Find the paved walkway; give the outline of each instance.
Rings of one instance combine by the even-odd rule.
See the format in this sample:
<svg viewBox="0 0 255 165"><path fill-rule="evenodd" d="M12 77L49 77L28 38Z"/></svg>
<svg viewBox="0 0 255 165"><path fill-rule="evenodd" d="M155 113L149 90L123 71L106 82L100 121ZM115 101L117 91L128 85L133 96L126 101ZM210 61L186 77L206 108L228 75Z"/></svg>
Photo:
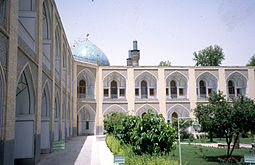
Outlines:
<svg viewBox="0 0 255 165"><path fill-rule="evenodd" d="M101 135L102 136L81 136L75 137L70 140L66 143L66 146L65 150L63 150L55 151L49 154L45 154L41 155L41 161L36 165L113 165L113 156L109 149L108 148L105 142L105 136Z"/></svg>
<svg viewBox="0 0 255 165"><path fill-rule="evenodd" d="M197 145L202 146L209 147L222 148L217 145L219 144L225 144L223 143L191 143L190 144L195 145ZM252 147L252 145L250 144L240 144L240 148L246 148L251 149ZM189 144L189 143L186 142L181 142L181 144Z"/></svg>

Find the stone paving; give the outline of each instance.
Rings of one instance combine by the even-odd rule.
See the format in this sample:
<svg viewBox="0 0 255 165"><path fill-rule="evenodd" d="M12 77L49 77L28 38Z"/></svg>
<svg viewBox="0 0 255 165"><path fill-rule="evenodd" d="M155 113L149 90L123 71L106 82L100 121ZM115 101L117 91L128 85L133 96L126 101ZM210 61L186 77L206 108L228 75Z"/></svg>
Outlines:
<svg viewBox="0 0 255 165"><path fill-rule="evenodd" d="M55 151L49 154L45 154L41 155L41 161L35 165L112 165L113 163L113 156L106 144L105 141L105 136L77 136L79 137L74 137L66 143L66 147L65 150L63 150Z"/></svg>

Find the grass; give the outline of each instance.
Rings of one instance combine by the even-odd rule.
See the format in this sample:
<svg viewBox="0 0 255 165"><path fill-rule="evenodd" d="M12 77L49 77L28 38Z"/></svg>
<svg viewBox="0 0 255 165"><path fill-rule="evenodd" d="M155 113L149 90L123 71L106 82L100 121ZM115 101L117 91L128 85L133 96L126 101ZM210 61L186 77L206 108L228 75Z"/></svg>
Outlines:
<svg viewBox="0 0 255 165"><path fill-rule="evenodd" d="M179 153L178 146L176 146L176 150L172 151L168 156L152 156L144 154L141 156L135 155L133 151L132 150L131 146L125 145L121 145L118 141L118 140L112 137L111 136L111 140L107 135L106 141L109 148L110 148L113 153L118 154L124 154L125 156L126 161L126 165L141 165L145 164L152 165L177 165L179 160ZM182 164L185 165L215 165L220 164L218 158L224 158L226 154L227 148L214 148L197 146L193 145L187 145L189 144L185 145L181 145L182 157ZM249 149L235 149L233 153L233 157L237 158L239 161L245 155L249 154L251 150Z"/></svg>
<svg viewBox="0 0 255 165"><path fill-rule="evenodd" d="M249 144L253 143L253 139L247 138L240 138L240 143L243 144ZM210 141L210 139L194 139L192 143L211 143ZM226 139L224 138L213 138L213 142L212 143L226 143ZM184 140L181 141L183 142L189 142L189 141L188 139L184 139Z"/></svg>
<svg viewBox="0 0 255 165"><path fill-rule="evenodd" d="M187 165L216 165L221 163L218 160L218 158L224 158L226 154L227 150L226 148L214 148L197 146L193 145L187 145L181 145L182 157L182 164L187 163ZM233 157L240 159L243 158L244 155L248 155L250 153L250 149L235 149L233 153ZM172 160L179 160L179 151L177 146L177 149L170 154Z"/></svg>

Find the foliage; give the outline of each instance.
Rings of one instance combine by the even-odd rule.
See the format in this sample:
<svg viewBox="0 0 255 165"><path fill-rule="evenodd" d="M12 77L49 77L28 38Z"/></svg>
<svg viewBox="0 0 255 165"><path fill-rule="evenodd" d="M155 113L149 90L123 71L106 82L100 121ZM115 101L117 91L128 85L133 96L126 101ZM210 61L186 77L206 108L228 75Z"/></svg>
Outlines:
<svg viewBox="0 0 255 165"><path fill-rule="evenodd" d="M147 153L151 155L156 154L165 154L171 151L175 147L174 143L176 140L176 129L172 127L173 126L169 123L165 122L165 120L162 114L153 114L151 110L149 110L143 117L143 119L138 122L134 128L132 134L131 138L132 144L134 148L134 152L137 154Z"/></svg>
<svg viewBox="0 0 255 165"><path fill-rule="evenodd" d="M187 130L191 125L192 127L193 120L190 118L180 118L179 121L180 132L180 136L181 140L185 139L189 139L189 138L191 135L192 134L187 131ZM173 126L175 126L178 132L178 118L173 118Z"/></svg>
<svg viewBox="0 0 255 165"><path fill-rule="evenodd" d="M166 61L161 61L159 64L159 66L171 66L171 62L168 60Z"/></svg>
<svg viewBox="0 0 255 165"><path fill-rule="evenodd" d="M196 52L193 53L194 57L193 60L196 61L196 66L219 66L224 59L225 59L223 51L223 49L217 45L214 45L214 47L212 46L210 46L204 49L199 51L198 53Z"/></svg>
<svg viewBox="0 0 255 165"><path fill-rule="evenodd" d="M253 55L250 59L247 65L245 66L255 66L255 55Z"/></svg>
<svg viewBox="0 0 255 165"><path fill-rule="evenodd" d="M106 138L106 143L109 148L112 152L114 154L121 154L125 156L125 164L128 165L145 165L143 164L150 165L178 165L178 161L173 160L169 160L169 156L167 155L163 156L159 155L151 155L147 154L137 155L134 153L131 145L123 144L125 145L119 145L120 143L121 142L112 135L107 135ZM114 144L115 142L116 144L116 145Z"/></svg>
<svg viewBox="0 0 255 165"><path fill-rule="evenodd" d="M107 133L112 135L123 143L133 145L133 149L136 154L146 153L151 155L156 154L165 154L173 149L176 135L176 129L172 128L171 123L166 123L162 115L154 114L149 110L147 114L144 115L143 120L136 116L125 115L120 113L114 113L107 115L104 121L105 125L105 129Z"/></svg>
<svg viewBox="0 0 255 165"><path fill-rule="evenodd" d="M111 151L114 155L117 154L124 154L123 148L120 146L122 146L120 141L118 139L114 138L115 137L111 135L107 135L105 139L107 145L111 150Z"/></svg>
<svg viewBox="0 0 255 165"><path fill-rule="evenodd" d="M241 95L236 98L232 100L232 104L228 102L222 92L219 91L218 93L213 93L209 98L209 103L206 105L198 105L195 109L195 114L201 125L201 130L210 133L218 134L218 137L222 137L226 138L226 142L228 146L227 153L227 157L230 158L232 154L235 147L234 147L237 142L238 138L241 133L246 133L250 131L254 132L255 130L254 123L255 125L255 106L254 101ZM234 138L234 144L231 150L231 143Z"/></svg>

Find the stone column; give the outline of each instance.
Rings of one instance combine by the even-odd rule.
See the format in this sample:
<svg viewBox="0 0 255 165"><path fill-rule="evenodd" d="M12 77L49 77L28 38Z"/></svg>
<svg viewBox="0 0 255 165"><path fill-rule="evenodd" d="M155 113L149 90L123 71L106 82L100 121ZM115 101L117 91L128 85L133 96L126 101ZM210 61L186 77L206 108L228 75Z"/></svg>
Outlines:
<svg viewBox="0 0 255 165"><path fill-rule="evenodd" d="M66 78L66 93L65 102L66 106L65 104L66 109L65 114L66 112L65 116L66 120L65 118L65 139L67 139L67 128L68 130L67 125L68 127L67 122L68 122L67 119L68 105L68 96L69 98L68 91L68 75L69 61L68 63L69 59L68 57L69 55L69 50L67 47L66 54L66 76L65 74Z"/></svg>
<svg viewBox="0 0 255 165"><path fill-rule="evenodd" d="M188 88L188 98L190 102L190 109L191 111L190 116L191 118L195 118L194 114L193 113L194 108L196 108L197 99L196 84L195 69L193 68L189 68L189 73Z"/></svg>
<svg viewBox="0 0 255 165"><path fill-rule="evenodd" d="M3 144L1 144L0 159L0 164L8 165L13 164L14 164L14 154L15 148L14 150L15 140L15 121L16 105L16 101L17 71L17 62L18 34L18 13L19 1L15 0L10 0L9 3L9 9L7 15L9 19L8 21L9 23L8 30L9 28L8 53L7 67L6 90L6 103L5 116L3 116L3 120L6 122L5 127L4 131L3 129L4 139Z"/></svg>
<svg viewBox="0 0 255 165"><path fill-rule="evenodd" d="M97 136L99 134L103 134L103 120L104 118L102 110L103 98L103 84L102 73L102 69L101 67L97 67L96 84L96 96L97 104L96 121L96 132Z"/></svg>
<svg viewBox="0 0 255 165"><path fill-rule="evenodd" d="M126 86L126 97L128 104L128 111L129 115L135 115L135 86L134 75L134 71L133 67L131 67L127 69L127 73Z"/></svg>
<svg viewBox="0 0 255 165"><path fill-rule="evenodd" d="M43 48L43 4L43 0L38 0L37 7L37 39L36 46L38 67L37 80L37 87L36 92L37 94L35 100L36 100L35 103L35 128L34 132L35 132L34 138L35 150L35 155L34 161L37 162L40 160L40 143L41 123L41 118L42 90L42 68Z"/></svg>
<svg viewBox="0 0 255 165"><path fill-rule="evenodd" d="M74 61L73 66L73 135L76 136L77 136L77 127L78 129L77 124L77 89L76 91L77 83L77 65Z"/></svg>
<svg viewBox="0 0 255 165"><path fill-rule="evenodd" d="M52 53L51 64L51 68L52 84L51 100L51 104L50 123L50 136L51 146L52 148L52 143L54 140L54 122L55 110L54 112L55 106L55 12L56 12L54 7L53 6L52 15L52 22L51 26L52 30L51 32L52 42L51 55Z"/></svg>
<svg viewBox="0 0 255 165"><path fill-rule="evenodd" d="M158 97L159 103L160 112L164 117L166 122L168 119L166 109L166 86L164 74L164 69L163 67L159 67L158 72L158 81L157 85L158 91L157 89L158 93Z"/></svg>
<svg viewBox="0 0 255 165"><path fill-rule="evenodd" d="M63 102L63 83L62 81L63 77L62 73L63 69L63 41L64 43L63 39L64 41L63 36L63 30L64 29L60 28L60 98L59 102L60 100L59 105L60 103L59 108L60 108L59 111L59 138L61 141L62 137L62 124L63 118L62 120L63 108L62 104Z"/></svg>
<svg viewBox="0 0 255 165"><path fill-rule="evenodd" d="M255 68L253 67L252 67L248 69L248 93L246 95L253 99L254 101L255 97Z"/></svg>
<svg viewBox="0 0 255 165"><path fill-rule="evenodd" d="M224 95L226 95L227 97L227 92L226 88L227 90L226 80L225 73L225 69L221 67L220 67L218 71L219 73L218 86L218 90L222 91Z"/></svg>

